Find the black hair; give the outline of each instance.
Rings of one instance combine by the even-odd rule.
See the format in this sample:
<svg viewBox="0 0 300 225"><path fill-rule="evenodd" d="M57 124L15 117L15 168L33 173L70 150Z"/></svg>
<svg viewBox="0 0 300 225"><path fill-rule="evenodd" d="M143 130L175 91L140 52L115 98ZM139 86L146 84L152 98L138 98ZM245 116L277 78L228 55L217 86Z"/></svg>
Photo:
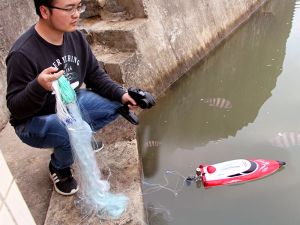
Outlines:
<svg viewBox="0 0 300 225"><path fill-rule="evenodd" d="M40 6L44 5L45 6L51 6L51 4L55 1L53 0L34 0L35 7L36 11L36 14L40 17L41 17L40 8L39 10Z"/></svg>

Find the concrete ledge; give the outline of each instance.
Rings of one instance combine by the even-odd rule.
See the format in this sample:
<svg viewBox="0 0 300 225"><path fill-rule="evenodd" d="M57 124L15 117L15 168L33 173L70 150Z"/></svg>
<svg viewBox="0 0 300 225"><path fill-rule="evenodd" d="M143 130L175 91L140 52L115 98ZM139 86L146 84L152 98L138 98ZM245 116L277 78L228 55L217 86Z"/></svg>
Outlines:
<svg viewBox="0 0 300 225"><path fill-rule="evenodd" d="M44 223L52 191L52 184L49 177L48 164L50 159L51 149L39 149L33 148L21 142L19 138L16 135L13 128L8 124L0 133L0 144L3 155L8 165L16 183L18 186L37 225L41 225ZM3 177L1 174L1 178L0 184L2 184ZM1 161L0 166L3 166Z"/></svg>
<svg viewBox="0 0 300 225"><path fill-rule="evenodd" d="M93 212L84 213L79 209L75 207L74 202L77 198L76 196L66 197L53 192L51 199L50 204L45 223L45 225L57 225L80 224L105 224L109 225L144 224L145 219L144 214L143 203L140 184L141 181L139 168L140 168L137 155L137 150L136 141L132 141L128 142L125 141L121 142L116 142L115 144L105 145L104 149L96 154L97 161L103 175L103 178L106 179L110 171L110 177L111 191L117 193L124 193L130 200L127 210L118 220L102 220ZM75 174L79 172L75 170Z"/></svg>
<svg viewBox="0 0 300 225"><path fill-rule="evenodd" d="M2 154L2 152L0 149L0 175L1 179L0 186L0 224L3 225L17 224L20 225L35 225L34 220L26 204L12 175L10 171Z"/></svg>
<svg viewBox="0 0 300 225"><path fill-rule="evenodd" d="M99 50L100 54L97 53L99 49L95 48L93 48L94 53L99 62L103 63L103 65L105 69L108 74L111 74L110 77L121 84L124 84L126 74L133 73L132 68L133 70L133 65L137 65L138 61L138 59L136 53L128 52L121 52L109 53L103 54L103 51Z"/></svg>
<svg viewBox="0 0 300 225"><path fill-rule="evenodd" d="M140 27L145 25L147 21L146 19L135 19L122 21L112 22L105 21L94 19L85 19L81 20L79 29L86 33L88 41L92 45L99 45L118 50L124 52L134 52L137 47L136 41L134 35L134 31Z"/></svg>

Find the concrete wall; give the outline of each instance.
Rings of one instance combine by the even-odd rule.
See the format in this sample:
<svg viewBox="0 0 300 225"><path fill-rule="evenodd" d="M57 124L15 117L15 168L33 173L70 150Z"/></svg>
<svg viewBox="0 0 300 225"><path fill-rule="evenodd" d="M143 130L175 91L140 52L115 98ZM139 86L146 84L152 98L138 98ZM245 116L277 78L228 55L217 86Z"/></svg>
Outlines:
<svg viewBox="0 0 300 225"><path fill-rule="evenodd" d="M112 0L106 1L106 5L100 9L98 14L101 15L98 19L86 19L82 21L82 28L85 32L99 61L103 62L105 68L114 79L126 86L137 86L148 90L157 95L162 93L185 72L204 57L240 25L247 20L255 10L268 0L203 0L199 1L193 0L135 0L140 4L131 4L133 0L124 1ZM129 7L137 8L139 13L129 18L126 15L134 10ZM102 15L104 10L111 12L111 16L106 17ZM124 14L118 14L118 12L124 12Z"/></svg>
<svg viewBox="0 0 300 225"><path fill-rule="evenodd" d="M187 0L183 1L179 0L144 0L145 10L148 16L147 25L141 27L135 32L135 36L139 54L141 55L139 64L135 68L135 73L128 76L125 82L151 90L157 94L164 92L166 88L180 77L184 71L188 69L202 58L237 27L249 17L265 0L204 0L200 1L192 0Z"/></svg>
<svg viewBox="0 0 300 225"><path fill-rule="evenodd" d="M29 26L33 24L36 19L34 8L32 0L0 0L0 94L0 132L7 122L9 117L8 111L6 107L6 101L5 97L6 89L6 72L5 59L8 52L12 44L21 33L26 30Z"/></svg>

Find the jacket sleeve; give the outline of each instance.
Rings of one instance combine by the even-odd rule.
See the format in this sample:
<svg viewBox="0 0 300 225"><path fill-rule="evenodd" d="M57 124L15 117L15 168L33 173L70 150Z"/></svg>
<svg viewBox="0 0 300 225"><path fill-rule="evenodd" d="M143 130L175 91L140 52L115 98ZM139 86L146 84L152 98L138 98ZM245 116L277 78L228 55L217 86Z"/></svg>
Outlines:
<svg viewBox="0 0 300 225"><path fill-rule="evenodd" d="M92 89L94 91L100 95L109 99L121 102L121 98L126 91L123 88L123 87L116 82L111 79L109 75L105 72L103 68L100 67L98 62L96 58L92 52L89 46L87 46L87 56L88 54L87 61L87 71L84 82L85 82L87 87Z"/></svg>
<svg viewBox="0 0 300 225"><path fill-rule="evenodd" d="M41 109L46 102L49 92L39 85L36 78L37 76L37 72L35 72L34 66L30 64L29 60L23 55L21 53L13 52L8 56L6 60L7 68L7 92L6 96L8 108L13 116L18 119L22 119L33 115Z"/></svg>

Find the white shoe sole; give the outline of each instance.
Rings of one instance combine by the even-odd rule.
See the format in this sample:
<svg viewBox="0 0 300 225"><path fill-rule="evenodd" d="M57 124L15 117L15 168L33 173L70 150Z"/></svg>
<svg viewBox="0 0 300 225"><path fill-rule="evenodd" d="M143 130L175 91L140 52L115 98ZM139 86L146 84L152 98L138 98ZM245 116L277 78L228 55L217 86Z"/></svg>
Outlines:
<svg viewBox="0 0 300 225"><path fill-rule="evenodd" d="M94 149L92 150L96 153L100 151L104 148L104 144L102 142L102 146L100 148Z"/></svg>

